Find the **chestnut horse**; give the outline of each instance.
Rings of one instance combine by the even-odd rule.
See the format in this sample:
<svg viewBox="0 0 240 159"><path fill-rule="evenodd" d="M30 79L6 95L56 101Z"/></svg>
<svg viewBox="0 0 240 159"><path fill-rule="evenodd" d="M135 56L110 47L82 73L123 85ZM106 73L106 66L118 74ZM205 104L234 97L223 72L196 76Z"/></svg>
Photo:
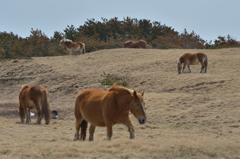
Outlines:
<svg viewBox="0 0 240 159"><path fill-rule="evenodd" d="M131 120L129 115L129 111L137 118L140 124L144 124L147 119L145 110L144 106L145 104L143 99L144 91L140 94L135 91L122 87L114 85L106 91L99 88L88 89L83 91L76 97L75 104L75 112L74 110L76 121L76 130L74 140L79 140L79 131L81 127L81 135L80 140L85 140L86 135L87 123L89 122L91 125L89 129L90 136L89 137L89 141L93 141L93 137L95 130L95 126L103 127L107 127L107 140L111 140L112 134L112 129L113 125L118 124L123 124L127 126L130 134L130 139L135 138L134 127Z"/></svg>
<svg viewBox="0 0 240 159"><path fill-rule="evenodd" d="M69 55L72 55L73 50L75 52L80 51L80 54L84 54L85 50L85 44L81 42L72 42L72 40L66 39L62 39L60 42L60 46L65 46L69 52Z"/></svg>
<svg viewBox="0 0 240 159"><path fill-rule="evenodd" d="M201 69L200 73L206 73L207 71L208 59L206 54L204 53L199 52L194 54L188 53L186 53L181 56L178 61L177 64L178 73L180 74L182 69L182 73L183 73L186 65L187 65L190 73L191 73L190 65L195 65L199 63L200 62L202 66ZM182 63L183 65L183 70L182 67Z"/></svg>
<svg viewBox="0 0 240 159"><path fill-rule="evenodd" d="M128 41L124 42L123 47L124 48L142 48L147 49L148 47L147 42L143 40L138 40L140 41Z"/></svg>
<svg viewBox="0 0 240 159"><path fill-rule="evenodd" d="M30 113L31 109L36 109L38 115L37 124L41 124L41 120L44 115L45 120L45 124L49 124L50 122L50 114L49 97L49 93L47 89L43 86L37 85L38 86L33 86L31 87L27 85L24 85L19 95L19 106L18 104L20 118L22 123L24 123L24 119L26 115L26 123L28 123L31 121L30 117ZM41 107L41 111L40 109Z"/></svg>

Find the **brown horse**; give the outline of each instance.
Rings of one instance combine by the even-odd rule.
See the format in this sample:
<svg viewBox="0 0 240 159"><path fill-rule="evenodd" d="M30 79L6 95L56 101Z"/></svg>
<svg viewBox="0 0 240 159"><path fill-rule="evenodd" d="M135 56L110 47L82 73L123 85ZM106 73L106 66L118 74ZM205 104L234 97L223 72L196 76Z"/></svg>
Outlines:
<svg viewBox="0 0 240 159"><path fill-rule="evenodd" d="M30 110L32 109L36 109L38 114L37 124L41 124L41 120L44 115L45 120L45 124L49 124L50 122L50 114L49 97L49 93L47 89L43 86L37 85L38 86L33 86L31 87L27 85L24 85L19 95L19 106L18 104L20 118L22 123L24 123L24 119L26 115L26 123L28 123L31 121L30 116ZM41 111L40 109L41 107Z"/></svg>
<svg viewBox="0 0 240 159"><path fill-rule="evenodd" d="M72 55L73 50L75 52L80 51L80 54L84 54L85 50L85 44L81 42L72 42L72 40L66 39L62 39L60 42L60 46L65 46L69 52L69 55Z"/></svg>
<svg viewBox="0 0 240 159"><path fill-rule="evenodd" d="M207 71L208 59L206 54L204 53L199 52L194 54L188 53L186 53L181 56L178 61L177 64L178 73L180 74L182 69L182 73L183 73L186 65L188 66L190 74L191 72L190 65L195 65L199 63L200 62L202 66L201 69L200 73L206 73ZM182 63L183 65L183 70L182 67Z"/></svg>
<svg viewBox="0 0 240 159"><path fill-rule="evenodd" d="M124 42L123 47L124 48L142 48L147 49L148 47L147 42L143 40L138 40L140 41L128 41Z"/></svg>
<svg viewBox="0 0 240 159"><path fill-rule="evenodd" d="M144 91L140 94L135 91L122 87L114 85L106 91L99 88L92 89L88 89L81 92L77 97L75 101L75 109L76 127L76 132L73 140L79 140L79 131L81 127L81 136L80 140L84 141L86 136L87 122L91 124L89 131L90 135L89 137L89 141L93 141L93 137L95 130L95 126L103 127L107 127L107 139L111 141L112 133L112 129L113 125L118 124L123 124L127 126L130 134L130 139L135 138L134 127L132 123L129 115L129 111L137 118L140 124L144 124L147 119L145 110L144 105L145 104L143 99Z"/></svg>

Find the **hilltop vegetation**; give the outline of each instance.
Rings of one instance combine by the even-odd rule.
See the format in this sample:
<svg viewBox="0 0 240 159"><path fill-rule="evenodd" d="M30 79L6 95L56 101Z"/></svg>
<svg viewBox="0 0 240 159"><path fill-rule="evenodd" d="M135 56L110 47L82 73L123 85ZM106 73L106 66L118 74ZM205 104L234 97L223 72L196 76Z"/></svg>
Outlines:
<svg viewBox="0 0 240 159"><path fill-rule="evenodd" d="M121 21L116 17L109 20L104 18L103 17L101 22L94 19L87 19L83 25L76 28L72 25L68 26L61 32L54 32L53 37L48 37L40 30L31 29L31 33L29 37L25 38L19 37L17 34L4 32L0 31L0 59L25 58L34 57L49 56L64 55L68 54L67 50L60 47L59 42L63 37L75 41L83 41L86 45L86 51L90 52L103 49L121 48L124 41L144 39L154 48L159 49L168 49L172 48L189 49L210 49L230 47L236 47L240 46L240 43L229 36L225 37L219 35L218 40L207 42L194 32L188 33L186 29L181 33L174 30L174 28L161 24L160 22L147 20L147 19L125 18Z"/></svg>

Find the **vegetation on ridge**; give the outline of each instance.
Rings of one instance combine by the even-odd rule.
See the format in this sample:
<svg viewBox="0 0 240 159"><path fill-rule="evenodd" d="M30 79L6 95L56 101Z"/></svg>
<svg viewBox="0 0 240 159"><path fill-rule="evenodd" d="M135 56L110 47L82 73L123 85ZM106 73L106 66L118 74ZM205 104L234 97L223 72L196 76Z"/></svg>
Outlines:
<svg viewBox="0 0 240 159"><path fill-rule="evenodd" d="M76 28L72 25L68 26L61 32L54 32L53 37L48 37L40 30L31 29L29 37L25 38L20 37L16 34L10 33L0 31L0 59L27 58L38 56L46 56L67 55L68 51L59 46L59 42L63 37L75 41L81 41L85 43L87 52L90 52L103 49L121 48L124 42L128 40L134 40L145 39L154 49L169 49L173 48L190 49L211 49L231 47L240 47L240 42L233 39L228 35L227 37L219 36L217 40L208 42L194 32L188 33L186 29L181 33L174 30L174 28L164 25L156 21L151 22L150 20L132 18L128 17L120 20L116 17L109 20L103 17L101 22L94 19L87 19L83 25Z"/></svg>

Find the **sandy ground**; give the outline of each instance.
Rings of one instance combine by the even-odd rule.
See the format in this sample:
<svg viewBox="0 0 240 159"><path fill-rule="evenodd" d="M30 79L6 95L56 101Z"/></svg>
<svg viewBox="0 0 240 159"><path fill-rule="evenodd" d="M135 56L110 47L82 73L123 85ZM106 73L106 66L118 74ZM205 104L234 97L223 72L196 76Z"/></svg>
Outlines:
<svg viewBox="0 0 240 159"><path fill-rule="evenodd" d="M235 48L214 50L192 50L176 49L170 50L118 49L104 50L82 55L50 57L41 57L24 60L0 61L0 158L94 158L98 159L121 158L195 158L199 159L210 158L240 158L240 73L239 69L240 63L240 48ZM136 139L129 140L129 134L126 127L122 125L113 126L113 136L112 141L106 141L106 128L96 128L94 142L73 141L75 130L75 120L73 112L75 98L80 91L84 89L96 87L107 89L107 86L102 86L99 81L103 79L103 71L107 73L130 77L130 81L127 87L138 92L145 91L144 97L146 105L148 120L146 124L140 125L135 118L131 116L135 127ZM21 124L17 109L18 97L21 88L23 84L36 85L43 85L49 90L51 110L57 110L59 114L59 119L51 121L50 125L35 125L36 117L33 117L31 124ZM192 73L177 74L176 63L179 57L186 52L195 53L200 51L207 54L209 61L207 74L200 74L200 65L192 66Z"/></svg>

